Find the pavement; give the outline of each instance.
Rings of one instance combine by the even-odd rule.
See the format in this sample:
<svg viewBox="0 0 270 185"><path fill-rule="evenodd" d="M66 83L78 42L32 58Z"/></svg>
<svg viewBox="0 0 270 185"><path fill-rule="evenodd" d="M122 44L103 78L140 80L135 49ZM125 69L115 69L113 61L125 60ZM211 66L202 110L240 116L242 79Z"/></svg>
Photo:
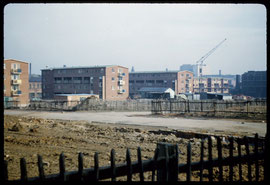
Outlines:
<svg viewBox="0 0 270 185"><path fill-rule="evenodd" d="M249 135L254 135L256 132L260 136L264 137L266 133L266 122L257 122L238 120L214 119L196 118L168 117L153 116L150 112L90 112L86 111L72 112L58 112L36 111L14 110L5 110L4 113L6 115L13 115L28 116L46 119L76 120L81 120L89 122L112 124L131 125L135 125L157 127L163 127L167 128L180 130L185 131L200 132L204 131L210 133L228 133L235 134L239 133Z"/></svg>

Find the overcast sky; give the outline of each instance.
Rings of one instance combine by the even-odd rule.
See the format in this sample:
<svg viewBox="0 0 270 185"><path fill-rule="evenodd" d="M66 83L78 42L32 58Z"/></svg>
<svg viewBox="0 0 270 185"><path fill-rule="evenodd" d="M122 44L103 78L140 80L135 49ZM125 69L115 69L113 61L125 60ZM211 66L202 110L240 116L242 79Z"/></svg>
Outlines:
<svg viewBox="0 0 270 185"><path fill-rule="evenodd" d="M204 61L212 74L218 74L218 69L222 70L222 74L241 74L250 70L266 70L266 8L259 4L149 4L8 4L4 10L4 58L21 60L32 63L32 73L41 74L40 70L46 67L79 66L108 65L120 65L130 68L134 65L135 71L171 70L178 70L181 64L193 64L224 39L228 38L217 50Z"/></svg>

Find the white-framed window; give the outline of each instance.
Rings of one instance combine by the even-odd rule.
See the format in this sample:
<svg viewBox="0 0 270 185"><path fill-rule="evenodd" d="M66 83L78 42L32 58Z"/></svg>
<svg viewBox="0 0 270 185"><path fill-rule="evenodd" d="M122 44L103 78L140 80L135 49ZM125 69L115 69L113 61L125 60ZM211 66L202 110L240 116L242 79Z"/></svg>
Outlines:
<svg viewBox="0 0 270 185"><path fill-rule="evenodd" d="M13 90L20 90L19 86L17 85L12 85L11 88Z"/></svg>
<svg viewBox="0 0 270 185"><path fill-rule="evenodd" d="M11 66L12 69L19 69L20 68L20 64L16 63L12 63Z"/></svg>
<svg viewBox="0 0 270 185"><path fill-rule="evenodd" d="M115 88L116 87L112 86L112 90L115 90Z"/></svg>
<svg viewBox="0 0 270 185"><path fill-rule="evenodd" d="M118 68L118 72L121 73L122 73L123 69L122 68Z"/></svg>

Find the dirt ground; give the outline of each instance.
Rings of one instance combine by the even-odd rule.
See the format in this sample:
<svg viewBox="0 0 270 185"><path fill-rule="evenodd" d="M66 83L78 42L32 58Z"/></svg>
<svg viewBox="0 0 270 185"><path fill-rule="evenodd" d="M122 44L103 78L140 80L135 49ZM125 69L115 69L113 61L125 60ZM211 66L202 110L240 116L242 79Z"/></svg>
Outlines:
<svg viewBox="0 0 270 185"><path fill-rule="evenodd" d="M43 157L45 175L59 173L59 154L64 151L66 163L66 171L73 171L78 169L78 153L82 152L84 156L84 168L89 168L94 166L94 153L99 152L99 166L110 165L110 153L111 149L115 149L116 153L116 164L125 163L126 149L129 148L131 152L131 157L132 161L137 161L137 147L141 147L143 160L149 159L153 157L156 146L158 142L166 142L174 144L178 144L180 153L179 158L179 163L186 163L186 153L187 143L190 141L192 145L192 162L200 161L200 139L194 138L190 139L186 139L178 137L174 134L163 134L163 131L172 131L172 129L142 126L113 124L91 123L84 121L74 121L45 119L23 116L17 116L5 115L4 120L4 148L5 160L8 161L8 176L9 180L20 179L20 158L24 157L26 160L28 177L33 177L38 176L37 159L37 153ZM228 141L224 138L223 143L223 157L229 156ZM192 172L192 181L199 181L199 172ZM217 141L213 140L213 158L217 158L216 142ZM243 180L247 180L247 166L243 164ZM228 181L229 168L224 166L224 179ZM145 181L151 181L151 173L144 173ZM214 180L218 180L218 169L214 168ZM185 174L179 174L179 181L185 181ZM205 160L207 160L207 139L204 146L205 150ZM139 174L134 174L132 180L139 181ZM263 168L260 166L260 180L263 180ZM252 165L252 176L255 180L255 169ZM238 173L234 173L234 181L239 179ZM204 170L204 180L207 181L207 170ZM237 147L235 143L234 148L234 155L237 155ZM126 180L126 177L118 177L117 180ZM242 150L242 155L246 153L243 145ZM238 167L234 166L234 171L238 172Z"/></svg>

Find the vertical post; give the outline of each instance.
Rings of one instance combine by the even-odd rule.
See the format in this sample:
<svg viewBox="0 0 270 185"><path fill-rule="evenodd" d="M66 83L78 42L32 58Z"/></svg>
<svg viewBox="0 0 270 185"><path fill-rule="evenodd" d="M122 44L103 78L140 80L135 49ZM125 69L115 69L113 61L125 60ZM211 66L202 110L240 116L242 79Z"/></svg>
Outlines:
<svg viewBox="0 0 270 185"><path fill-rule="evenodd" d="M229 171L230 169L229 176L229 181L233 181L233 162L232 164L233 158L233 137L229 137L230 144L229 148L229 152L231 161L229 165Z"/></svg>
<svg viewBox="0 0 270 185"><path fill-rule="evenodd" d="M176 161L176 157L178 157L176 153L176 146L172 144L164 143L158 143L157 146L158 149L159 147L159 151L158 160L161 159L161 165L158 170L157 173L157 180L160 181L166 181L176 179L176 175L175 172L173 172L172 168L174 168L172 164L172 161ZM170 166L171 168L168 167ZM178 177L178 174L177 175Z"/></svg>
<svg viewBox="0 0 270 185"><path fill-rule="evenodd" d="M42 158L39 154L38 156L38 167L40 180L43 181L45 178L43 164Z"/></svg>
<svg viewBox="0 0 270 185"><path fill-rule="evenodd" d="M111 177L112 175L111 179L112 181L116 181L116 175L115 160L115 151L113 148L111 151Z"/></svg>
<svg viewBox="0 0 270 185"><path fill-rule="evenodd" d="M173 164L170 166L172 166L170 174L171 174L171 176L169 180L171 179L171 180L176 182L177 180L178 182L178 173L179 169L178 171L179 157L179 151L177 143L175 146L175 159L173 160L171 160Z"/></svg>
<svg viewBox="0 0 270 185"><path fill-rule="evenodd" d="M203 179L203 165L204 159L203 161L204 155L204 141L202 138L201 143L201 151L200 166L200 181L203 181L202 177Z"/></svg>
<svg viewBox="0 0 270 185"><path fill-rule="evenodd" d="M248 117L249 109L249 105L248 107L249 101L247 100L246 104L247 102L247 115Z"/></svg>
<svg viewBox="0 0 270 185"><path fill-rule="evenodd" d="M187 182L190 182L191 180L191 147L190 140L187 146L187 173L186 178Z"/></svg>
<svg viewBox="0 0 270 185"><path fill-rule="evenodd" d="M212 159L212 141L211 136L208 136L208 153L209 157L208 155L209 165L209 169L208 167L209 175L209 182L212 182L213 180L213 174Z"/></svg>
<svg viewBox="0 0 270 185"><path fill-rule="evenodd" d="M241 140L239 137L238 142L238 153L239 167L239 181L242 181L242 168L241 164L242 160L241 153Z"/></svg>
<svg viewBox="0 0 270 185"><path fill-rule="evenodd" d="M143 182L144 181L143 168L141 154L141 149L139 146L137 150L138 161L139 171L140 177L140 181Z"/></svg>
<svg viewBox="0 0 270 185"><path fill-rule="evenodd" d="M94 181L98 181L99 179L99 165L98 154L99 153L95 152L94 159L94 172L95 176L94 177Z"/></svg>
<svg viewBox="0 0 270 185"><path fill-rule="evenodd" d="M127 149L126 154L127 169L127 181L130 181L128 182L132 181L132 167L131 162L130 151L131 150Z"/></svg>
<svg viewBox="0 0 270 185"><path fill-rule="evenodd" d="M27 175L26 162L24 158L21 158L20 161L21 177L21 181L27 181L28 180Z"/></svg>
<svg viewBox="0 0 270 185"><path fill-rule="evenodd" d="M213 103L214 111L214 117L216 113L216 101L214 99Z"/></svg>
<svg viewBox="0 0 270 185"><path fill-rule="evenodd" d="M188 112L190 112L190 105L189 100L187 100L188 104Z"/></svg>
<svg viewBox="0 0 270 185"><path fill-rule="evenodd" d="M259 179L259 172L258 157L258 135L256 132L255 137L254 146L255 160L255 168L256 180L258 183Z"/></svg>
<svg viewBox="0 0 270 185"><path fill-rule="evenodd" d="M159 148L157 148L156 147L154 156L153 160L153 164L152 177L152 181L155 181L155 170L158 168L157 161L159 153Z"/></svg>
<svg viewBox="0 0 270 185"><path fill-rule="evenodd" d="M218 156L219 166L219 181L222 182L223 182L223 173L222 158L222 148L221 139L219 136L217 139Z"/></svg>
<svg viewBox="0 0 270 185"><path fill-rule="evenodd" d="M82 181L83 179L83 154L80 152L78 155L78 177L79 181Z"/></svg>
<svg viewBox="0 0 270 185"><path fill-rule="evenodd" d="M201 99L201 112L203 112L203 103Z"/></svg>
<svg viewBox="0 0 270 185"><path fill-rule="evenodd" d="M246 154L247 155L248 159L250 158L249 147L248 139L245 135L244 140L245 140ZM252 181L251 170L251 163L249 159L248 162L248 177L249 181Z"/></svg>
<svg viewBox="0 0 270 185"><path fill-rule="evenodd" d="M60 180L65 181L66 181L65 166L65 158L64 160L65 157L63 151L60 155L59 160L60 174Z"/></svg>

